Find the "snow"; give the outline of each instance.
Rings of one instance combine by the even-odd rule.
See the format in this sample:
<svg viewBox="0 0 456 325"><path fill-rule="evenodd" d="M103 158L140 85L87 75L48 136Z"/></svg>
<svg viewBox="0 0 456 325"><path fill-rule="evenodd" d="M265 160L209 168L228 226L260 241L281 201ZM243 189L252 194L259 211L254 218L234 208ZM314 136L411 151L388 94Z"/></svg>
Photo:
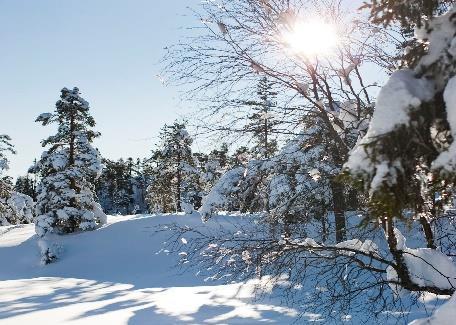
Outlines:
<svg viewBox="0 0 456 325"><path fill-rule="evenodd" d="M357 250L367 254L378 254L378 248L376 244L373 241L369 240L364 241L364 242L358 239L352 239L336 244L336 247L341 248ZM345 254L354 254L354 252L349 252Z"/></svg>
<svg viewBox="0 0 456 325"><path fill-rule="evenodd" d="M453 70L447 67L453 66L454 62L454 54L455 50L454 45L455 35L454 14L456 11L456 7L454 7L446 13L438 17L435 17L419 30L418 28L415 32L417 39L425 42L429 41L427 54L421 58L420 63L417 68L418 73L427 71L430 66L439 65L443 68L441 73L434 75L438 89L443 89ZM429 70L428 72L432 74Z"/></svg>
<svg viewBox="0 0 456 325"><path fill-rule="evenodd" d="M435 250L427 248L422 248L416 249L404 248L404 259L408 267L413 282L421 286L433 286L446 289L456 288L456 265L445 255Z"/></svg>
<svg viewBox="0 0 456 325"><path fill-rule="evenodd" d="M452 137L456 140L456 77L452 77L449 81L445 89L444 94L444 98L446 106L447 115L447 119L450 125ZM456 167L456 141L454 141L447 150L441 153L433 163L433 168L436 169L443 168L449 171L454 171Z"/></svg>
<svg viewBox="0 0 456 325"><path fill-rule="evenodd" d="M367 173L371 175L373 180L370 185L369 189L372 194L383 182L387 182L393 185L396 181L396 174L395 169L401 169L397 162L380 161L378 164L370 159L367 150L366 145L383 135L393 131L401 126L408 126L410 119L409 114L423 103L432 100L435 93L435 87L432 81L424 78L416 78L414 72L410 70L405 69L394 72L379 94L374 113L367 134L362 138L351 152L348 161L344 166L349 169L354 173Z"/></svg>
<svg viewBox="0 0 456 325"><path fill-rule="evenodd" d="M377 100L376 109L373 115L370 127L366 138L372 138L390 132L401 125L407 125L409 122L409 114L413 108L419 107L423 101L428 101L432 99L434 95L434 84L429 80L416 78L413 71L405 69L394 72L380 92Z"/></svg>
<svg viewBox="0 0 456 325"><path fill-rule="evenodd" d="M256 286L262 280L254 279L245 283L233 283L226 285L205 282L190 272L182 273L173 268L180 256L158 254L167 235L154 233L156 225L172 222L190 226L201 223L200 215L183 215L108 217L108 224L94 231L60 237L65 248L59 261L46 266L39 266L40 257L33 225L0 227L0 261L7 261L0 267L0 324L16 325L31 324L161 324L255 324L267 323L288 324L293 322L297 315L293 309L282 306L269 295L271 287L265 289L266 296L260 300L252 300ZM190 241L189 237L181 240Z"/></svg>
<svg viewBox="0 0 456 325"><path fill-rule="evenodd" d="M204 220L209 219L212 214L218 209L223 207L228 204L230 194L234 192L238 189L238 185L244 175L245 171L245 167L238 167L226 172L215 185L211 190L207 196L203 200L201 209L200 207L200 212Z"/></svg>
<svg viewBox="0 0 456 325"><path fill-rule="evenodd" d="M432 317L424 319L416 320L410 323L410 325L452 325L455 323L456 315L456 293L449 301L435 311L434 315Z"/></svg>
<svg viewBox="0 0 456 325"><path fill-rule="evenodd" d="M432 286L444 289L449 289L456 288L456 264L447 256L437 250L426 248L420 248L414 249L406 247L406 239L398 229L394 229L394 232L397 239L397 248L403 251L403 257L409 271L411 280L416 284L423 287L428 286ZM388 279L392 280L398 277L393 269L389 268L388 273Z"/></svg>

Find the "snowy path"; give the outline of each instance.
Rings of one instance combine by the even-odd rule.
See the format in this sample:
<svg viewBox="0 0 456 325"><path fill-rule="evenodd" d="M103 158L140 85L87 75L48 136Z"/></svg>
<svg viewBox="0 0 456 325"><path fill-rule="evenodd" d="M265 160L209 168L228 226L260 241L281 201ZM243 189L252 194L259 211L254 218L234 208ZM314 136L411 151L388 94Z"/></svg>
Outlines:
<svg viewBox="0 0 456 325"><path fill-rule="evenodd" d="M180 276L173 269L177 257L154 253L161 248L162 237L152 232L155 225L175 221L188 223L199 222L199 218L190 216L169 216L149 217L131 216L127 217L111 217L107 226L93 232L67 236L64 240L65 251L60 262L44 267L40 266L33 226L11 227L0 227L0 324L32 324L36 325L71 324L241 324L270 323L288 324L295 320L296 312L282 306L270 299L252 302L253 283L209 286L191 273Z"/></svg>

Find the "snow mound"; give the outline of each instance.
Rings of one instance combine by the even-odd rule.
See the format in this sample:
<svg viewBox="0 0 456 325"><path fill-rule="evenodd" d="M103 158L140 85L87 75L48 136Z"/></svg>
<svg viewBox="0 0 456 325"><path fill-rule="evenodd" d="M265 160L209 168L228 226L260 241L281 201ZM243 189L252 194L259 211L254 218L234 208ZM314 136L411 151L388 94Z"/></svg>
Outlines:
<svg viewBox="0 0 456 325"><path fill-rule="evenodd" d="M398 243L398 249L403 251L403 256L404 260L407 265L412 281L416 284L423 287L428 286L432 286L444 289L449 289L456 288L456 265L448 256L434 249L424 248L413 249L406 246L405 238L398 229L395 229L395 233ZM390 267L388 269L388 279L393 280L397 278L396 272Z"/></svg>
<svg viewBox="0 0 456 325"><path fill-rule="evenodd" d="M410 325L451 325L455 324L456 314L456 293L449 301L435 311L434 315L429 318L424 319L416 320L410 323Z"/></svg>

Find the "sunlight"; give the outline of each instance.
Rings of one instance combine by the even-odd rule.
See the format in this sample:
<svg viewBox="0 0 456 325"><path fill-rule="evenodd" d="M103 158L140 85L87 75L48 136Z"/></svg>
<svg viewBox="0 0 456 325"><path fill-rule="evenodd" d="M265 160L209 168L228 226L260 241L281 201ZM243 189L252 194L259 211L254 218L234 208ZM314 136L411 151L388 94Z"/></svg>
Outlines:
<svg viewBox="0 0 456 325"><path fill-rule="evenodd" d="M282 38L289 48L291 48L296 53L311 57L330 54L333 49L335 48L339 41L338 34L335 25L319 20L312 20L310 21L302 22L297 22L288 30L282 34Z"/></svg>

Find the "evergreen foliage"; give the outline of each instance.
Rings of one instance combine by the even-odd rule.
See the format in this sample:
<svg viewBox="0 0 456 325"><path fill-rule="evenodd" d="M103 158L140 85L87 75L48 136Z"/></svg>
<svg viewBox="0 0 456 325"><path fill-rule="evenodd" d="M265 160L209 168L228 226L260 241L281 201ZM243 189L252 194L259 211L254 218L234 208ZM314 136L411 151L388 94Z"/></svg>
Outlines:
<svg viewBox="0 0 456 325"><path fill-rule="evenodd" d="M80 230L93 230L97 225L105 222L106 217L96 199L93 182L99 177L102 167L100 153L90 144L99 134L92 129L95 125L95 121L89 112L89 103L81 97L78 88L69 89L62 88L60 99L56 104L56 110L52 113L43 113L35 120L45 126L57 123L58 128L57 133L42 141L42 147L49 147L42 155L40 160L29 170L34 173L39 173L41 179L37 189L36 218L36 231L39 237L45 237L47 233L63 234L70 233ZM41 245L44 263L48 263L57 257L48 245Z"/></svg>
<svg viewBox="0 0 456 325"><path fill-rule="evenodd" d="M172 126L165 125L162 129L160 136L160 143L149 162L149 169L150 184L147 190L147 197L150 211L159 212L179 212L183 211L183 207L190 205L197 208L201 199L200 189L197 185L197 180L195 162L191 149L191 145L193 141L186 129L185 123L175 122Z"/></svg>
<svg viewBox="0 0 456 325"><path fill-rule="evenodd" d="M134 162L131 157L126 160L120 159L117 161L113 161L106 159L103 160L104 169L96 184L96 192L103 210L107 214L119 214L126 215L146 212L147 210L144 202L145 192L145 186L144 177L140 160Z"/></svg>
<svg viewBox="0 0 456 325"><path fill-rule="evenodd" d="M29 174L25 176L19 176L16 180L14 187L15 191L26 195L30 197L35 201L37 197L36 186L37 188L37 181L36 177L32 178Z"/></svg>
<svg viewBox="0 0 456 325"><path fill-rule="evenodd" d="M11 138L6 135L0 135L0 226L15 224L31 223L34 219L33 211L34 205L32 198L24 194L16 192L12 182L11 177L5 175L4 173L9 167L9 161L7 155L16 153L12 144L11 143Z"/></svg>

